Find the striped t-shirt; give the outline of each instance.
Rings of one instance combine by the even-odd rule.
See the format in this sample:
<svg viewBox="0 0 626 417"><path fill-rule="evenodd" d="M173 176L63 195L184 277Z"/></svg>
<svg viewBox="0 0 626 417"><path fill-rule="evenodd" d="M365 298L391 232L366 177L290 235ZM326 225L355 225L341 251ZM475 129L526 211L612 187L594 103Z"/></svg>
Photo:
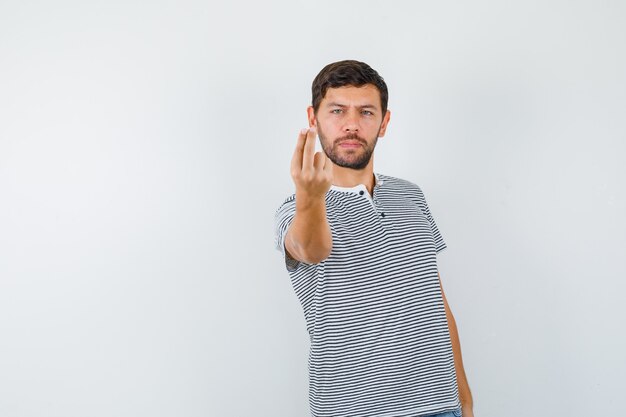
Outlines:
<svg viewBox="0 0 626 417"><path fill-rule="evenodd" d="M302 306L310 339L309 366L309 399L313 417L413 417L458 409L460 404L450 338L439 281L436 254L446 247L420 188L409 181L375 173L376 183L371 197L363 183L351 188L332 186L325 196L327 217L332 234L332 251L325 260L317 264L308 264L291 259L285 251L284 238L295 213L295 194L287 198L276 212L276 246L283 254L293 287Z"/></svg>

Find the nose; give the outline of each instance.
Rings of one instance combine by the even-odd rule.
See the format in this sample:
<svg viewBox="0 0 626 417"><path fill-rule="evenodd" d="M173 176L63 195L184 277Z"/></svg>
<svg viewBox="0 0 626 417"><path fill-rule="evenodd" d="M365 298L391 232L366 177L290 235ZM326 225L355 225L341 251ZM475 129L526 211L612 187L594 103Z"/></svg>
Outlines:
<svg viewBox="0 0 626 417"><path fill-rule="evenodd" d="M345 123L343 128L346 133L355 133L359 131L358 112L353 111L348 113L346 118L345 119Z"/></svg>

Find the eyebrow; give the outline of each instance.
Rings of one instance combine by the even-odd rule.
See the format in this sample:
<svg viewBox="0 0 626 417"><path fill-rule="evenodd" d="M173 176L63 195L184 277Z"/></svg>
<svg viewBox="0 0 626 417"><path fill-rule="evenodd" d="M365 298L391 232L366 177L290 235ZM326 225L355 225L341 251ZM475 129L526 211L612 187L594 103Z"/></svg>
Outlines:
<svg viewBox="0 0 626 417"><path fill-rule="evenodd" d="M327 107L339 107L344 108L348 107L348 106L338 103L332 102L327 104ZM377 109L377 106L370 104L366 104L361 106L356 106L357 108L362 109L370 108L373 109Z"/></svg>

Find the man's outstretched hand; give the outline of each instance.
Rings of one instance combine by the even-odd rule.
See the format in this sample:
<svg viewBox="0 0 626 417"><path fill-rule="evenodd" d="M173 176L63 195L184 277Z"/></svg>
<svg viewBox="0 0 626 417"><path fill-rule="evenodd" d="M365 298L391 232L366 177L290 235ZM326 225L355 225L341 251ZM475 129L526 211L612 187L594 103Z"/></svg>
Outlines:
<svg viewBox="0 0 626 417"><path fill-rule="evenodd" d="M333 179L333 165L323 152L315 152L315 143L317 132L315 128L302 129L298 137L296 146L291 163L291 175L296 187L296 195L303 198L315 200L324 198L326 193L331 187Z"/></svg>

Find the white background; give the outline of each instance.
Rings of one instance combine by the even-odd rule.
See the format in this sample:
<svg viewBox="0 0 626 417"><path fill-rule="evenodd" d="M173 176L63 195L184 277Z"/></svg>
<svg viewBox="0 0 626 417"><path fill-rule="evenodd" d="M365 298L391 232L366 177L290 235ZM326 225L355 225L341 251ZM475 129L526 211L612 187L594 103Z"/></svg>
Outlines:
<svg viewBox="0 0 626 417"><path fill-rule="evenodd" d="M273 213L293 189L288 167L298 130L305 127L311 80L326 63L349 58L367 62L384 76L390 88L391 124L376 150L375 171L411 180L421 186L449 248L439 256L443 284L458 324L477 417L619 415L623 410L625 361L626 193L626 4L620 1L405 1L295 1L269 2L150 1L0 2L0 416L132 416L291 417L308 415L306 366L308 342L304 318L273 240Z"/></svg>

